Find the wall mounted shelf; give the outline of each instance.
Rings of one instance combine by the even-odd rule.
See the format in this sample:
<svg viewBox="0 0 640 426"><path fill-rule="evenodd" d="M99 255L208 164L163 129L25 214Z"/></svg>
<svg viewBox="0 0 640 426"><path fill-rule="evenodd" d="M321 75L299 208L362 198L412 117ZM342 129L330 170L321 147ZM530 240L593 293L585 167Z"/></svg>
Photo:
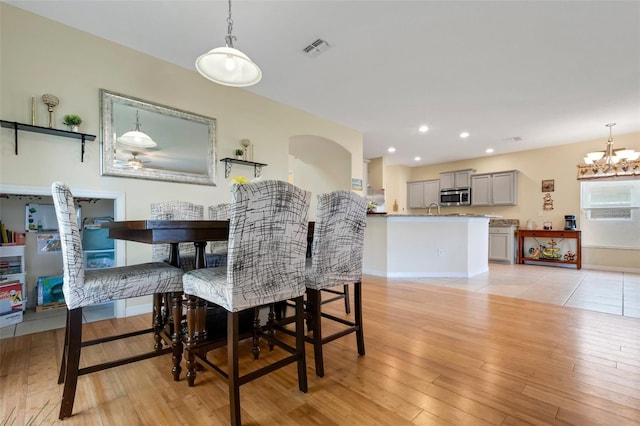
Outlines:
<svg viewBox="0 0 640 426"><path fill-rule="evenodd" d="M268 164L254 162L231 158L224 158L219 161L226 163L225 164L225 178L228 178L230 174L232 168L232 164L237 164L249 166L254 166L254 177L260 177L262 167Z"/></svg>
<svg viewBox="0 0 640 426"><path fill-rule="evenodd" d="M69 131L58 129L38 126L4 120L0 120L1 127L14 129L15 135L15 155L18 155L18 130L20 130L58 136L72 138L81 140L82 145L81 148L81 160L83 163L85 150L85 141L92 141L96 139L95 135Z"/></svg>

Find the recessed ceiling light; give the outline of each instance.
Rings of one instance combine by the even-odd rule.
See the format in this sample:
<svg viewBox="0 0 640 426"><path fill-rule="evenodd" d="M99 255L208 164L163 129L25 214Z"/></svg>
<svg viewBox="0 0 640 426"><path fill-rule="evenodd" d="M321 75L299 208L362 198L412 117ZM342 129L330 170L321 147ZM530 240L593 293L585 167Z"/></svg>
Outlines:
<svg viewBox="0 0 640 426"><path fill-rule="evenodd" d="M488 154L495 152L494 151L494 149L493 148L489 148L484 151Z"/></svg>
<svg viewBox="0 0 640 426"><path fill-rule="evenodd" d="M396 151L396 148L394 147L389 147L388 150L389 153L392 153Z"/></svg>
<svg viewBox="0 0 640 426"><path fill-rule="evenodd" d="M470 135L470 133L466 132L461 132L460 134L460 138L468 138Z"/></svg>
<svg viewBox="0 0 640 426"><path fill-rule="evenodd" d="M414 161L420 161L421 159L421 157L417 156L414 158Z"/></svg>
<svg viewBox="0 0 640 426"><path fill-rule="evenodd" d="M418 130L420 131L418 132L425 133L429 130L428 126L424 125L421 125Z"/></svg>

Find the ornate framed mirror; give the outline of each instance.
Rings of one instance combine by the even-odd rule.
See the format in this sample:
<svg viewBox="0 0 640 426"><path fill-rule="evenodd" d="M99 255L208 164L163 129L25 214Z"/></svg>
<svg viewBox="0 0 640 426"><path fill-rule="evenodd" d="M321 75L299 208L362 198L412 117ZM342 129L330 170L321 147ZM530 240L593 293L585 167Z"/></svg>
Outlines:
<svg viewBox="0 0 640 426"><path fill-rule="evenodd" d="M216 120L212 118L101 89L100 91L102 152L101 159L101 174L105 175L207 185L215 185L216 167Z"/></svg>

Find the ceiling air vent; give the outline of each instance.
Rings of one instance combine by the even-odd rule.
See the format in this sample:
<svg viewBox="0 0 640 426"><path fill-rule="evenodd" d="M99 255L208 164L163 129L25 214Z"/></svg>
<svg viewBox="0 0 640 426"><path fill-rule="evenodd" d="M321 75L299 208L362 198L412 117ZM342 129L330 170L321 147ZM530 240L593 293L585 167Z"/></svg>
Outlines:
<svg viewBox="0 0 640 426"><path fill-rule="evenodd" d="M505 142L518 142L522 141L522 137L509 137L511 138L506 138L502 140Z"/></svg>
<svg viewBox="0 0 640 426"><path fill-rule="evenodd" d="M318 39L311 43L302 50L307 56L311 57L315 57L329 48L329 44L324 40Z"/></svg>

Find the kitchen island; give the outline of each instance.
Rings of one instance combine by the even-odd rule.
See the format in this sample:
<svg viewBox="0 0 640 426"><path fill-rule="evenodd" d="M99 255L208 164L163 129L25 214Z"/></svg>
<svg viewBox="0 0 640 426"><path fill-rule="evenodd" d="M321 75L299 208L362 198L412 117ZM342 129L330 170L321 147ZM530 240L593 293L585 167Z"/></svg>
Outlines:
<svg viewBox="0 0 640 426"><path fill-rule="evenodd" d="M382 215L368 216L364 242L363 263L363 273L371 275L403 278L418 277L470 277L488 271L488 236L489 216L461 215Z"/></svg>

